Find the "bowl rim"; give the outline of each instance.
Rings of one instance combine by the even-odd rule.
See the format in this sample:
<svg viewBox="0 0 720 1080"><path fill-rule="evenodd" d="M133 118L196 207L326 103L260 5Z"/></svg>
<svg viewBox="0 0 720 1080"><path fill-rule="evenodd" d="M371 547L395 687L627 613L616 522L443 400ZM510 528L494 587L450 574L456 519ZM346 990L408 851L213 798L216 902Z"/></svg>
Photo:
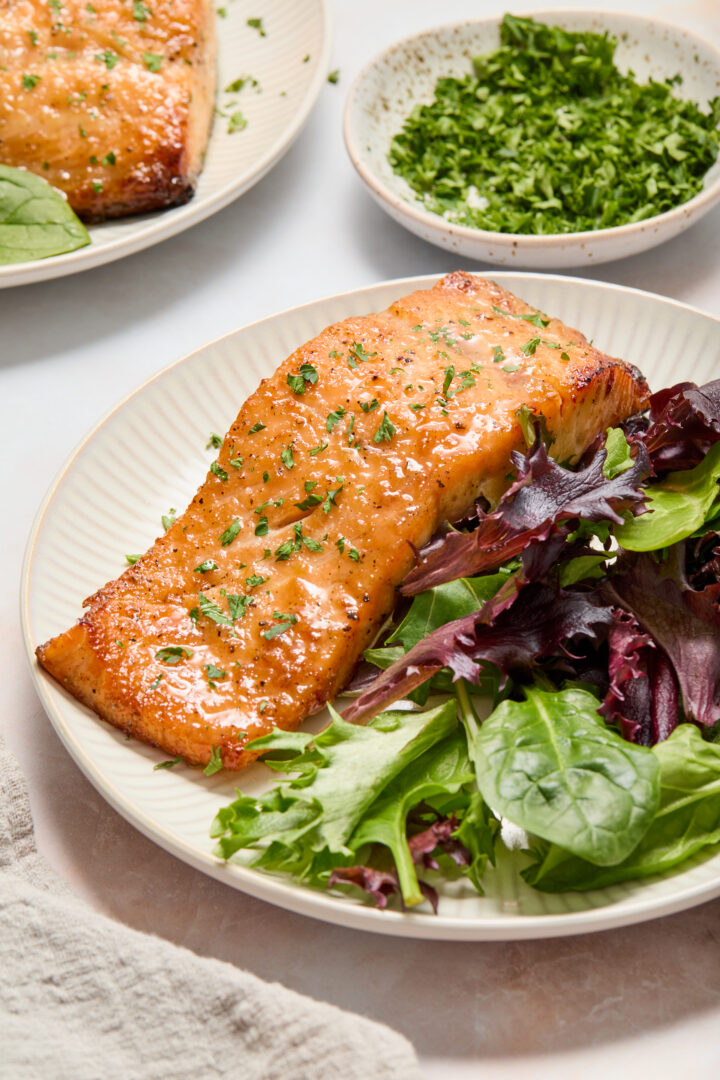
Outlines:
<svg viewBox="0 0 720 1080"><path fill-rule="evenodd" d="M534 234L487 230L453 223L426 209L418 202L410 202L395 193L367 163L354 129L354 117L362 87L374 69L400 50L441 33L453 32L472 27L499 25L503 15L436 25L400 39L377 54L364 65L351 84L345 103L343 118L343 133L346 150L354 168L376 198L392 207L399 213L432 230L455 238L500 246L524 247L537 250L548 246L567 245L580 246L593 242L608 242L640 234L652 226L657 230L673 224L682 218L691 219L701 215L720 199L720 172L711 183L691 199L657 215L636 222L600 229L561 233ZM521 13L525 17L540 20L565 17L616 18L642 26L663 29L713 54L720 84L720 47L691 30L665 19L608 8L596 9L561 7ZM720 153L714 164L720 162Z"/></svg>

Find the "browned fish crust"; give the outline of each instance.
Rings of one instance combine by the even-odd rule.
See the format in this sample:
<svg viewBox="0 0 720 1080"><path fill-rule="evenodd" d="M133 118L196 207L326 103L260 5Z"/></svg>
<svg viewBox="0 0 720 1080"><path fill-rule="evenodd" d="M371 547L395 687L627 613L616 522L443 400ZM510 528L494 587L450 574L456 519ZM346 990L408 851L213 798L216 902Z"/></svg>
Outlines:
<svg viewBox="0 0 720 1080"><path fill-rule="evenodd" d="M524 445L518 410L525 403L544 416L559 460L576 458L604 429L646 406L647 386L637 371L593 348L581 334L553 318L541 328L521 317L535 310L494 283L457 272L392 304L385 312L338 322L298 349L243 404L212 469L187 510L135 565L86 601L87 612L74 627L38 648L38 659L71 693L121 730L192 762L206 763L217 746L226 767L240 769L254 757L244 745L276 726L291 730L335 696L395 603L396 589L413 564L414 554L445 520L461 517L481 494L494 502L507 485L511 452Z"/></svg>
<svg viewBox="0 0 720 1080"><path fill-rule="evenodd" d="M208 0L155 0L139 4L125 0L104 0L94 5L72 0L49 4L44 0L0 0L0 164L27 168L66 193L70 205L85 221L94 222L179 205L191 199L201 170L213 114L215 79L215 8Z"/></svg>

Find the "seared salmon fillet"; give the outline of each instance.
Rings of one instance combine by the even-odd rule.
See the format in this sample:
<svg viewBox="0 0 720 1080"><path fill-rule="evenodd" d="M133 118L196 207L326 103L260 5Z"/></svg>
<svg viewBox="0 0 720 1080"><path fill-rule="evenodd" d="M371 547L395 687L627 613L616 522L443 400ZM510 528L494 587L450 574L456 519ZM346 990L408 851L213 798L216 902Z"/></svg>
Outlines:
<svg viewBox="0 0 720 1080"><path fill-rule="evenodd" d="M202 165L213 113L215 77L214 5L208 0L105 0L92 4L79 0L0 0L0 164L26 167L66 193L71 207L88 222L181 204L192 196Z"/></svg>
<svg viewBox="0 0 720 1080"><path fill-rule="evenodd" d="M414 563L415 553L444 521L464 514L480 493L495 501L507 485L511 452L525 445L517 412L524 403L543 415L556 438L552 451L562 461L580 454L600 431L644 407L647 387L639 372L593 348L579 332L541 315L493 282L454 272L428 290L415 291L380 314L351 318L330 327L292 354L244 403L192 505L139 561L85 602L88 611L74 627L37 649L38 660L75 696L127 733L195 763L206 763L219 747L224 765L237 770L253 759L244 744L275 726L292 730L339 692L395 603L397 587Z"/></svg>

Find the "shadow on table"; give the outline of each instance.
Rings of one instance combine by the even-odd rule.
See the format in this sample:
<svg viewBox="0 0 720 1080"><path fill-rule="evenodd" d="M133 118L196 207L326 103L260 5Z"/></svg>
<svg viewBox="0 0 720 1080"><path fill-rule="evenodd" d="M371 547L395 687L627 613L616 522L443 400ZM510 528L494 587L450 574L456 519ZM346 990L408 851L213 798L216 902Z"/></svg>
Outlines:
<svg viewBox="0 0 720 1080"><path fill-rule="evenodd" d="M251 898L201 874L162 851L119 817L81 776L51 732L38 704L32 712L37 744L44 746L43 762L32 763L33 806L43 851L94 907L131 926L242 967L263 978L383 1021L408 1035L420 1054L455 1058L518 1055L567 1050L649 1033L720 1006L720 901L638 926L571 938L509 943L449 943L414 941L346 930L286 912Z"/></svg>
<svg viewBox="0 0 720 1080"><path fill-rule="evenodd" d="M645 253L618 261L576 268L548 270L552 273L584 277L659 293L688 303L717 272L717 253L720 246L720 207L675 239ZM431 244L411 234L387 215L364 191L357 191L353 205L352 224L355 243L375 269L378 280L463 269L492 278L493 270L522 271L523 267L510 264L500 267L477 262ZM717 301L713 294L712 300L717 311Z"/></svg>

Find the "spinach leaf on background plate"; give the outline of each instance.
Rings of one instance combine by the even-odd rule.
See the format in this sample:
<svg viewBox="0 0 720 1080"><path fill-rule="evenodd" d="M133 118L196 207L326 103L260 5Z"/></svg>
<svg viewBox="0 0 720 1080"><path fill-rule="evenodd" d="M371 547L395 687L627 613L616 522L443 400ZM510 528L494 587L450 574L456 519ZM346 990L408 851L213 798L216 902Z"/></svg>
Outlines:
<svg viewBox="0 0 720 1080"><path fill-rule="evenodd" d="M64 195L42 178L26 170L0 165L0 265L36 260L72 251L91 243L87 230L70 207Z"/></svg>

